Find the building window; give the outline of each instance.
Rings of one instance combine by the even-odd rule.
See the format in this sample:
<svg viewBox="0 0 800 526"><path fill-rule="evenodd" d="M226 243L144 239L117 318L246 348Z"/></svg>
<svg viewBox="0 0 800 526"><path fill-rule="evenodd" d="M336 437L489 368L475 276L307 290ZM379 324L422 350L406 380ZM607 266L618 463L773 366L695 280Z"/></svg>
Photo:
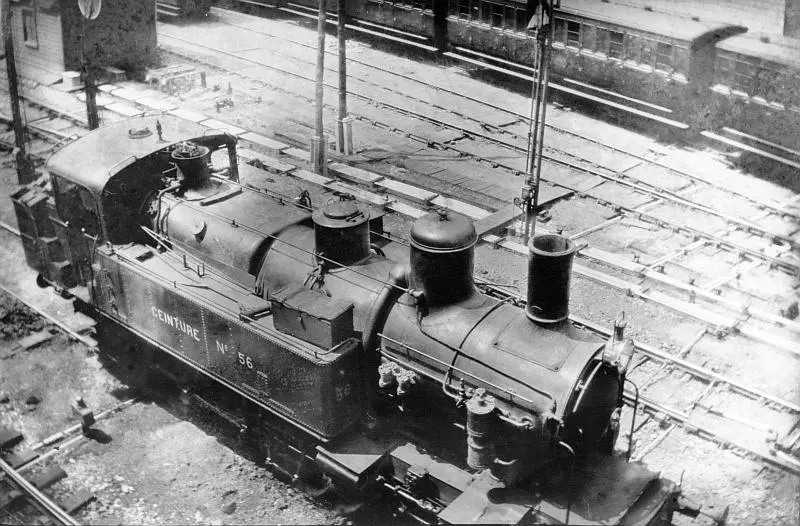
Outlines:
<svg viewBox="0 0 800 526"><path fill-rule="evenodd" d="M504 15L504 27L507 29L514 30L516 25L516 11L513 7L505 6L504 9L505 10Z"/></svg>
<svg viewBox="0 0 800 526"><path fill-rule="evenodd" d="M776 81L779 76L777 72L762 66L756 73L753 80L753 95L762 97L765 101L771 101L775 100L775 85Z"/></svg>
<svg viewBox="0 0 800 526"><path fill-rule="evenodd" d="M528 23L527 12L522 9L516 9L516 31L521 32L526 32Z"/></svg>
<svg viewBox="0 0 800 526"><path fill-rule="evenodd" d="M596 27L594 32L595 36L595 44L594 51L600 54L607 55L608 47L608 32L605 28Z"/></svg>
<svg viewBox="0 0 800 526"><path fill-rule="evenodd" d="M470 20L470 0L457 0L457 11L458 17L466 20Z"/></svg>
<svg viewBox="0 0 800 526"><path fill-rule="evenodd" d="M38 48L38 40L36 28L35 14L33 10L27 9L22 9L23 37L25 45L29 47Z"/></svg>
<svg viewBox="0 0 800 526"><path fill-rule="evenodd" d="M741 91L750 94L752 87L752 76L753 74L751 65L749 63L737 60L735 63L734 70L733 89Z"/></svg>
<svg viewBox="0 0 800 526"><path fill-rule="evenodd" d="M730 57L718 56L717 59L717 78L716 76L717 83L728 86L732 85L734 63Z"/></svg>
<svg viewBox="0 0 800 526"><path fill-rule="evenodd" d="M608 32L609 38L608 56L611 58L615 58L620 59L623 57L624 43L624 35L622 32L610 31Z"/></svg>
<svg viewBox="0 0 800 526"><path fill-rule="evenodd" d="M672 56L673 46L670 44L659 42L658 41L656 49L656 69L667 71L672 69L673 60Z"/></svg>
<svg viewBox="0 0 800 526"><path fill-rule="evenodd" d="M562 43L565 42L566 28L566 20L559 18L555 18L554 37L554 42L558 42Z"/></svg>
<svg viewBox="0 0 800 526"><path fill-rule="evenodd" d="M646 41L642 44L641 51L639 62L643 65L652 67L653 59L653 54L652 41Z"/></svg>
<svg viewBox="0 0 800 526"><path fill-rule="evenodd" d="M481 0L471 0L470 9L470 21L479 21L481 14L481 7L482 3Z"/></svg>
<svg viewBox="0 0 800 526"><path fill-rule="evenodd" d="M491 26L496 27L503 28L504 6L499 4L491 4Z"/></svg>
<svg viewBox="0 0 800 526"><path fill-rule="evenodd" d="M480 6L479 10L480 14L480 22L488 25L491 23L492 13L492 4L485 2L480 2Z"/></svg>
<svg viewBox="0 0 800 526"><path fill-rule="evenodd" d="M569 46L580 47L580 32L581 26L579 22L571 21L567 21L567 45Z"/></svg>

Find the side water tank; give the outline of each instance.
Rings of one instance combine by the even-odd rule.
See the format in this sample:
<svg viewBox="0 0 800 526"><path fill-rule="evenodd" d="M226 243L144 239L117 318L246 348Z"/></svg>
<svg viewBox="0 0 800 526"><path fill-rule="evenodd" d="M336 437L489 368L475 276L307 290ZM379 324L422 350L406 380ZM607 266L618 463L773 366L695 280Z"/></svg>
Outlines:
<svg viewBox="0 0 800 526"><path fill-rule="evenodd" d="M411 275L410 282L412 288L423 292L428 306L448 305L465 300L476 293L473 276L474 270L474 247L477 241L477 234L471 220L458 214L452 214L443 210L423 216L415 221L410 234L411 247L410 252Z"/></svg>
<svg viewBox="0 0 800 526"><path fill-rule="evenodd" d="M369 211L358 206L356 202L352 200L331 201L313 213L316 252L321 255L343 266L349 266L369 256L370 250Z"/></svg>

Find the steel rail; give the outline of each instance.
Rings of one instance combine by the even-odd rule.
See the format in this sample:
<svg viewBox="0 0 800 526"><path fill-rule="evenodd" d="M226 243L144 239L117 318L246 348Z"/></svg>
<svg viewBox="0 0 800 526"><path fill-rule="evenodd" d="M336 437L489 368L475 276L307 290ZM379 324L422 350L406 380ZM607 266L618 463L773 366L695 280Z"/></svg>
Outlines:
<svg viewBox="0 0 800 526"><path fill-rule="evenodd" d="M712 430L700 424L690 421L690 416L668 407L645 396L640 395L639 400L642 405L650 410L658 412L682 424L685 428L698 431L716 440L728 443L738 449L746 451L761 458L769 463L796 475L800 475L800 464L796 464L792 459L775 456L739 443ZM693 366L684 360L678 360L664 353L657 352L653 353L653 349L642 349L642 345L637 345L637 351L642 350L660 358L674 363L699 376L704 374L707 378L718 377L713 379L719 382L738 387L739 385L714 373L704 370L698 366ZM786 403L774 397L749 388L743 388L759 397L782 405L791 409ZM598 329L596 325L571 315L570 319L590 330ZM521 297L495 287L494 289L521 302L525 302ZM82 340L82 337L61 323L55 322L61 327ZM48 319L55 321L53 317L32 306L30 306ZM633 403L632 394L626 391L625 396L627 403ZM610 331L604 330L601 334L610 335ZM96 342L88 345L96 348ZM6 289L8 293L17 296L12 292ZM476 280L479 284L482 280Z"/></svg>
<svg viewBox="0 0 800 526"><path fill-rule="evenodd" d="M762 252L725 239L720 236L689 226L675 224L627 206L592 196L588 191L582 191L565 184L542 178L551 184L587 198L594 199L610 208L630 214L641 220L678 232L683 231L695 237L704 238L735 253L746 254L765 261L770 264L800 275L800 263L795 263L768 255ZM409 116L446 128L458 131L468 136L476 137L517 152L526 152L523 148L479 132L471 131L435 118L363 95L351 91L351 95L375 105L387 108L401 114ZM230 56L242 61L273 69L290 76L311 82L307 76L261 61L250 59L194 41L171 35L161 35L165 37L208 49L212 52ZM636 186L628 181L621 182L619 178L563 160L550 158L551 162L564 165L580 172L598 176L607 180L625 185ZM496 166L500 166L515 173L520 172L513 167L498 161L490 160L448 144L433 142L439 146ZM384 124L367 117L351 113L355 118L376 124L380 124L387 129L394 130L393 126ZM424 143L431 144L430 140L403 133ZM337 88L333 84L325 83L326 87L333 89ZM653 194L646 189L637 189L642 193ZM775 239L775 235L770 232L769 237Z"/></svg>
<svg viewBox="0 0 800 526"><path fill-rule="evenodd" d="M636 350L643 354L660 360L669 362L707 381L715 381L721 384L729 385L731 388L749 396L765 400L795 412L800 412L800 406L723 376L715 372L659 350L647 344L636 343ZM28 302L20 300L39 314L51 321L70 336L95 349L96 343L86 339L82 336L51 316ZM577 316L570 315L570 320L577 324L597 334L607 337L611 335L612 331L598 324ZM476 282L492 289L523 304L525 301L523 297L494 286L476 276ZM4 222L0 221L0 226L19 237L19 231ZM10 295L18 296L6 288L1 286Z"/></svg>
<svg viewBox="0 0 800 526"><path fill-rule="evenodd" d="M288 95L295 96L302 98L302 96L295 93L284 90L281 88L267 83L260 79L252 79L244 75L237 75L243 78L251 80L262 84L271 86L275 90L285 93ZM679 288L686 289L687 286L683 285L679 286L673 283L672 284L672 280L660 280L667 282L670 286L674 286ZM189 58L190 61L201 63L205 65L209 66L208 62L194 58ZM659 300L652 298L642 296L644 299L648 299L655 302L670 307ZM763 318L774 323L776 323L773 316L770 316ZM382 126L391 129L391 128L387 126L377 122L372 121L375 126ZM763 339L763 334L759 333L757 336L753 336L757 339ZM425 143L425 139L415 137L415 139ZM763 317L762 315L755 312L750 313L756 315ZM211 65L210 67L218 68L218 66ZM178 53L172 52L179 56L183 56ZM785 325L785 323L777 323L780 325ZM727 230L734 228L729 226ZM659 276L650 276L656 278ZM785 349L785 346L780 348ZM622 268L615 265L618 268ZM622 216L618 216L621 218ZM791 345L789 348L791 349Z"/></svg>
<svg viewBox="0 0 800 526"><path fill-rule="evenodd" d="M759 208L767 208L779 214L791 214L780 206L756 200L750 195L743 194L713 183L689 172L672 167L658 160L654 160L633 153L591 137L546 122L546 126L558 132L573 136L601 146L643 162L666 169L671 172L725 193L746 200ZM416 83L435 90L467 100L510 115L520 119L523 123L530 120L529 116L493 103L447 88L432 84L409 75L371 63L348 57L347 61ZM223 23L258 34L285 41L310 49L316 49L314 46L285 37L279 36L269 32L229 22ZM476 120L462 113L390 88L382 87L391 92L399 94L415 100L428 103L432 106L469 120ZM521 137L501 127L485 125L501 133L509 134L516 137ZM649 184L640 179L617 172L617 175L634 180L645 185ZM650 186L668 194L675 194L667 189L654 185ZM215 6L213 9L241 14L236 11ZM555 148L551 149L574 157L575 155ZM338 55L338 51L325 51L331 55ZM363 82L376 85L363 79L358 79ZM704 205L689 201L698 206ZM676 195L677 199L685 199Z"/></svg>
<svg viewBox="0 0 800 526"><path fill-rule="evenodd" d="M64 510L38 489L18 473L11 465L0 459L0 469L25 493L39 505L45 509L59 524L70 526L79 526L79 523L74 519Z"/></svg>
<svg viewBox="0 0 800 526"><path fill-rule="evenodd" d="M83 429L82 424L76 424L64 430L57 432L30 446L29 450L35 450L50 446L59 442ZM95 415L95 423L123 410L139 401L136 397L124 401Z"/></svg>
<svg viewBox="0 0 800 526"><path fill-rule="evenodd" d="M773 322L776 320L772 319L775 317L769 317L769 321L773 321ZM756 314L755 312L751 313L755 315Z"/></svg>
<svg viewBox="0 0 800 526"><path fill-rule="evenodd" d="M691 417L685 413L667 406L639 393L637 402L648 410L661 414L678 423L687 431L701 433L714 440L725 443L735 448L754 455L771 464L796 476L800 476L800 463L786 456L781 456L773 453L773 449L760 450L740 443L730 437L725 436L702 424L692 421ZM732 386L741 387L743 391L760 397L795 411L800 408L789 403L772 396L734 382L708 370L681 359L677 359L669 354L656 351L653 356L669 361L691 373L702 377L709 376L713 385L726 384ZM606 336L610 335L612 331L601 327L597 324L576 316L569 315L570 321L591 331ZM526 303L524 298L504 290L481 283L480 279L476 278L476 283L482 284L505 296L514 298L522 304ZM624 399L631 407L637 399L635 392L627 388L624 392ZM637 352L641 351L645 354L655 350L641 344L634 344Z"/></svg>
<svg viewBox="0 0 800 526"><path fill-rule="evenodd" d="M635 343L635 351L663 362L667 362L709 382L714 382L718 385L726 385L733 389L751 397L764 400L796 413L800 413L800 406L776 396L726 377L709 369L663 351L644 343ZM578 316L570 315L570 319L573 323L599 335L610 337L613 331L594 322Z"/></svg>
<svg viewBox="0 0 800 526"><path fill-rule="evenodd" d="M773 449L760 450L741 443L730 437L725 436L704 425L692 420L688 414L667 406L648 397L640 394L638 399L640 405L652 411L662 414L668 418L679 423L687 431L700 433L714 440L726 443L735 448L753 455L770 464L800 478L800 462L787 457L783 457L772 453ZM624 390L623 397L627 403L632 404L634 400L634 393L629 390Z"/></svg>
<svg viewBox="0 0 800 526"><path fill-rule="evenodd" d="M735 389L755 397L764 399L781 406L794 411L798 411L798 406L785 401L763 392L724 378L716 373L684 361L671 357L655 349L645 345L640 345L636 348L643 353L662 360L667 360L676 365L680 366L698 376L707 380L714 380L729 385ZM18 235L17 231L4 223L0 223L1 226ZM586 320L582 320L574 319L576 323L586 326L591 323ZM603 334L596 325L593 329L599 334ZM72 336L81 339L80 335L73 332ZM40 314L47 316L44 312ZM611 334L606 332L605 335Z"/></svg>

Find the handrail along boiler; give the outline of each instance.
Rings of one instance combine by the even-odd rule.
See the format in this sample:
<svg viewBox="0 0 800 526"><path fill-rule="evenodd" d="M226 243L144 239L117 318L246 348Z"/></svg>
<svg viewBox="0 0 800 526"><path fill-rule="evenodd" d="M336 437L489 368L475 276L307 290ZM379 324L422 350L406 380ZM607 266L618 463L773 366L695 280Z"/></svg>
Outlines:
<svg viewBox="0 0 800 526"><path fill-rule="evenodd" d="M429 214L414 222L408 246L371 235L370 212L352 200L335 200L314 211L239 183L235 138L168 115L121 121L90 133L54 153L46 165L47 175L12 195L28 263L40 273L39 282L75 295L109 325L133 334L141 345L105 351L134 363L152 363L181 381L202 384L205 400L223 391L249 409L232 419L262 444L268 464L290 476L324 481L323 487L355 495L390 494L407 514L427 523L668 523L678 501L677 485L612 452L619 430L626 369L634 348L619 322L610 341L602 342L567 321L570 270L575 246L561 236L538 236L531 245L527 309L479 290L472 278L476 232L468 218L443 212ZM227 150L223 170L212 167Z"/></svg>

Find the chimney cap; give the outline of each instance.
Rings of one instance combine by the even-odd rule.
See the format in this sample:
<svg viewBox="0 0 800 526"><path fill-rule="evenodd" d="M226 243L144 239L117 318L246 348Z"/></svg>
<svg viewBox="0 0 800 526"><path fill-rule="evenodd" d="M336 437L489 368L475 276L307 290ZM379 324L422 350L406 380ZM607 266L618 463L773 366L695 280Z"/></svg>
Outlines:
<svg viewBox="0 0 800 526"><path fill-rule="evenodd" d="M411 245L415 248L423 251L444 253L461 251L473 247L477 241L477 234L471 219L456 213L442 213L434 212L417 219L413 224L410 235Z"/></svg>

